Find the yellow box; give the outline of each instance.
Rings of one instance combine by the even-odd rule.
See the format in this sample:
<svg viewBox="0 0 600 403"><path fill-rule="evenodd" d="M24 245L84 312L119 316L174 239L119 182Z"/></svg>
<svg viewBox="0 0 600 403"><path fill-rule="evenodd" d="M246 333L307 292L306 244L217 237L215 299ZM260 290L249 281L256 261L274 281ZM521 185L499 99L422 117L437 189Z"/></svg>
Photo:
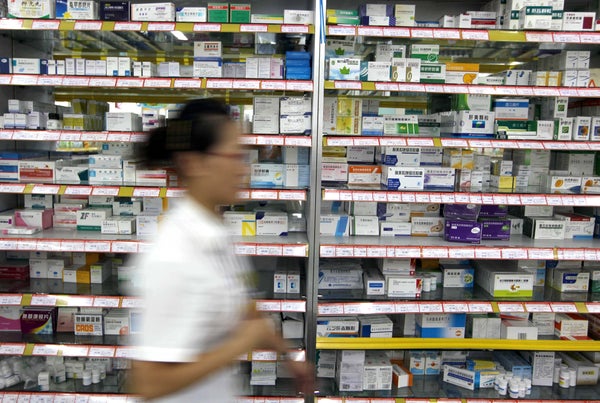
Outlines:
<svg viewBox="0 0 600 403"><path fill-rule="evenodd" d="M463 63L447 62L446 65L446 71L454 71L469 72L473 72L478 73L479 71L479 64L475 63Z"/></svg>
<svg viewBox="0 0 600 403"><path fill-rule="evenodd" d="M362 100L360 99L339 97L337 105L337 113L338 117L349 117L362 118Z"/></svg>
<svg viewBox="0 0 600 403"><path fill-rule="evenodd" d="M91 284L91 274L89 266L85 266L78 269L77 268L76 278L76 282L78 283L87 284Z"/></svg>
<svg viewBox="0 0 600 403"><path fill-rule="evenodd" d="M479 64L473 63L459 63L447 62L446 65L446 83L455 84L474 84L478 78L479 70Z"/></svg>
<svg viewBox="0 0 600 403"><path fill-rule="evenodd" d="M336 133L344 135L361 135L361 125L362 117L342 117L338 116L336 120Z"/></svg>
<svg viewBox="0 0 600 403"><path fill-rule="evenodd" d="M462 169L474 170L474 152L471 150L462 150L461 163Z"/></svg>
<svg viewBox="0 0 600 403"><path fill-rule="evenodd" d="M550 71L548 72L547 81L547 85L550 86L560 86L562 82L562 72L558 71Z"/></svg>
<svg viewBox="0 0 600 403"><path fill-rule="evenodd" d="M491 175L490 179L490 183L491 187L497 188L500 189L512 189L515 187L515 183L516 177L512 176L501 176Z"/></svg>
<svg viewBox="0 0 600 403"><path fill-rule="evenodd" d="M322 153L323 157L345 157L347 148L346 147L336 146L325 146L323 147L323 151Z"/></svg>
<svg viewBox="0 0 600 403"><path fill-rule="evenodd" d="M461 169L462 165L462 161L463 157L462 150L458 149L445 149L443 156L443 166L457 169Z"/></svg>

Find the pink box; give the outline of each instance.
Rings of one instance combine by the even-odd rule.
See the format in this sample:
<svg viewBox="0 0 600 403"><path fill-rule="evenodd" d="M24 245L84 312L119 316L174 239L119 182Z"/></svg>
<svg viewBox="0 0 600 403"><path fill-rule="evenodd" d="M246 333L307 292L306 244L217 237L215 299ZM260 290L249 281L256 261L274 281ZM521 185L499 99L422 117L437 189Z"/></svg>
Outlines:
<svg viewBox="0 0 600 403"><path fill-rule="evenodd" d="M44 229L53 227L52 226L53 209L47 209L43 210L39 209L25 209L23 210L15 210L15 226L19 227L36 228L40 228Z"/></svg>

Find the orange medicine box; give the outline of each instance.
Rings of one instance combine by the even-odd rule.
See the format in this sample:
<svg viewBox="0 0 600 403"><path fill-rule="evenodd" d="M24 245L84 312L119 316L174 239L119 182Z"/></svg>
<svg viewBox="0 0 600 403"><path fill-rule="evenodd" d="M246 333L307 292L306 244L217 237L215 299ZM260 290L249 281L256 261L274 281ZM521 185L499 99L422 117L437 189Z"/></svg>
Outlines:
<svg viewBox="0 0 600 403"><path fill-rule="evenodd" d="M373 185L379 186L381 180L382 170L380 166L370 165L348 165L348 184Z"/></svg>

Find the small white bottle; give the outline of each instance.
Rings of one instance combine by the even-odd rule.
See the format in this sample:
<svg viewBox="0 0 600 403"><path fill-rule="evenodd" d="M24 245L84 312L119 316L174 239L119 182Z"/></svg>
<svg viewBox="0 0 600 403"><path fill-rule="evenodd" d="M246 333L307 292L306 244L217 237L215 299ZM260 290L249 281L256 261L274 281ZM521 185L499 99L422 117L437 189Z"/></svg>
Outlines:
<svg viewBox="0 0 600 403"><path fill-rule="evenodd" d="M422 288L423 292L431 292L431 278L428 276L424 276L422 279Z"/></svg>
<svg viewBox="0 0 600 403"><path fill-rule="evenodd" d="M519 398L523 398L526 396L527 388L526 383L524 380L519 382Z"/></svg>
<svg viewBox="0 0 600 403"><path fill-rule="evenodd" d="M92 369L92 382L93 384L97 384L100 383L101 380L100 375L100 370L96 368Z"/></svg>
<svg viewBox="0 0 600 403"><path fill-rule="evenodd" d="M532 383L531 379L525 379L526 387L526 395L530 395L532 391Z"/></svg>
<svg viewBox="0 0 600 403"><path fill-rule="evenodd" d="M554 368L553 379L553 383L557 384L558 382L559 384L560 374L561 369L559 365L556 365Z"/></svg>
<svg viewBox="0 0 600 403"><path fill-rule="evenodd" d="M560 374L559 382L559 386L562 388L569 388L570 384L570 375L568 369L561 369Z"/></svg>
<svg viewBox="0 0 600 403"><path fill-rule="evenodd" d="M437 289L437 279L434 275L430 275L431 281L431 291L436 291Z"/></svg>
<svg viewBox="0 0 600 403"><path fill-rule="evenodd" d="M498 393L503 396L504 396L507 394L508 384L507 379L503 377L500 381L498 385Z"/></svg>
<svg viewBox="0 0 600 403"><path fill-rule="evenodd" d="M509 383L508 384L508 391L510 398L517 399L519 396L519 389L520 383L514 379L511 379Z"/></svg>
<svg viewBox="0 0 600 403"><path fill-rule="evenodd" d="M577 374L576 369L572 368L569 368L570 384L571 387L575 387L577 382Z"/></svg>
<svg viewBox="0 0 600 403"><path fill-rule="evenodd" d="M90 370L84 370L83 373L82 382L83 380L83 386L90 386L92 383L92 371Z"/></svg>

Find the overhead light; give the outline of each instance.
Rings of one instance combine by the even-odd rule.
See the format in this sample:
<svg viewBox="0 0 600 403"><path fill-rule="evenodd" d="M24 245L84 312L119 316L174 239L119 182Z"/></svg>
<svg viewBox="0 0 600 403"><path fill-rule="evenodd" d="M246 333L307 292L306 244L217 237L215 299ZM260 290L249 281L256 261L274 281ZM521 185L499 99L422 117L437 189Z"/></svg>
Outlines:
<svg viewBox="0 0 600 403"><path fill-rule="evenodd" d="M183 41L187 41L188 40L187 36L180 31L171 31L171 34L176 38Z"/></svg>

